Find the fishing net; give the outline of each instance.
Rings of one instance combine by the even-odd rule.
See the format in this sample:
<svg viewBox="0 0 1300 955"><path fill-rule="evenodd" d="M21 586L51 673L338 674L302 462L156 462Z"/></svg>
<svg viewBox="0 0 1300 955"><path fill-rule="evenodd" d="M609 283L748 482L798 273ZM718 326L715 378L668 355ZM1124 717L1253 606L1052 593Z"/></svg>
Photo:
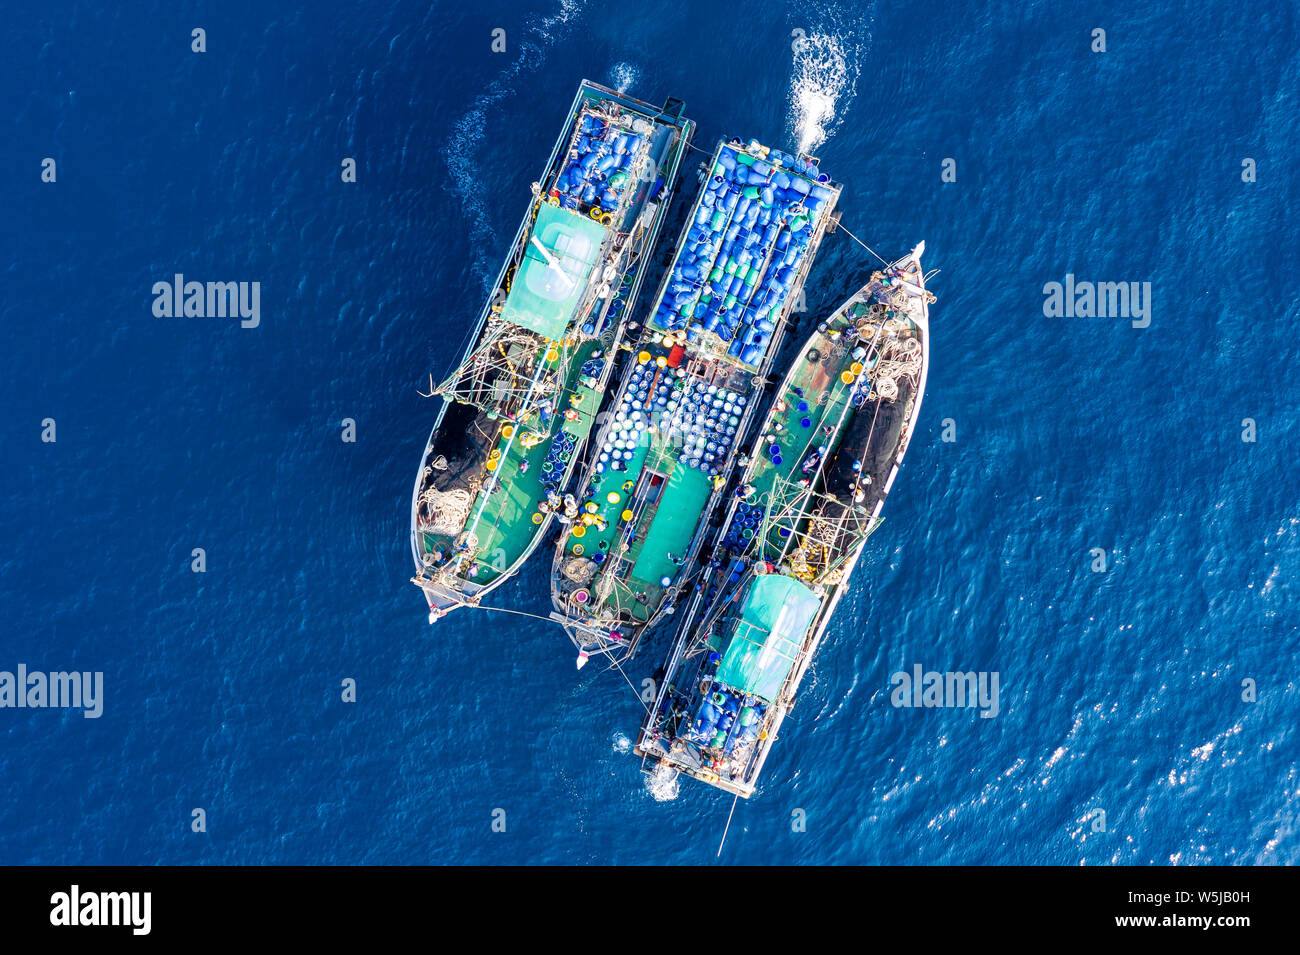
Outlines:
<svg viewBox="0 0 1300 955"><path fill-rule="evenodd" d="M447 491L440 491L431 486L426 489L420 497L425 506L421 509L421 529L428 533L448 536L452 536L459 532L468 519L472 498L468 489L458 488Z"/></svg>

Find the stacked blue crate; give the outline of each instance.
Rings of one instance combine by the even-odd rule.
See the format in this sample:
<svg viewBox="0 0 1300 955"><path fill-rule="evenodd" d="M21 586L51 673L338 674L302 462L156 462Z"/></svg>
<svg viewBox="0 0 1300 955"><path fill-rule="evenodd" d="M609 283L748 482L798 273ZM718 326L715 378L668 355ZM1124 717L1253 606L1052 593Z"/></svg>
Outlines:
<svg viewBox="0 0 1300 955"><path fill-rule="evenodd" d="M647 137L606 122L591 114L586 114L580 119L578 133L569 152L565 166L558 177L552 194L567 209L578 209L580 204L608 211L616 208L623 192L634 176L633 163Z"/></svg>
<svg viewBox="0 0 1300 955"><path fill-rule="evenodd" d="M813 164L778 151L770 151L766 160L756 158L738 146L729 143L720 148L708 182L695 207L693 219L654 317L655 324L667 330L684 329L691 341L710 331L729 344L728 354L751 366L761 363L787 300L796 291L801 265L822 218L832 207L835 193Z"/></svg>
<svg viewBox="0 0 1300 955"><path fill-rule="evenodd" d="M738 746L754 742L757 738L766 706L761 700L728 687L715 681L697 709L689 734L690 738L703 747L720 749L729 754Z"/></svg>

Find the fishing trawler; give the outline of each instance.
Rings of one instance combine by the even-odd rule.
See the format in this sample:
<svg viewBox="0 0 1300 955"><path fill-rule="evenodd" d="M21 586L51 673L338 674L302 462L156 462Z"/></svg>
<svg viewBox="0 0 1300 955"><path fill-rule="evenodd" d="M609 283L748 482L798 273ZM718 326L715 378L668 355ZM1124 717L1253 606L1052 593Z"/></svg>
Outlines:
<svg viewBox="0 0 1300 955"><path fill-rule="evenodd" d="M555 552L552 575L553 613L577 648L579 669L595 654L615 664L633 653L644 630L675 609L710 529L704 518L721 498L740 443L756 412L769 367L824 234L834 226L840 187L819 170L817 160L734 139L720 143L701 173L702 186L638 341L627 346L631 352L618 391L589 450L585 475L562 502L564 526Z"/></svg>
<svg viewBox="0 0 1300 955"><path fill-rule="evenodd" d="M871 276L871 281L817 328L796 359L758 433L749 465L730 505L715 555L694 599L682 613L657 700L639 736L636 751L650 763L683 773L745 798L750 795L868 537L881 523L881 512L912 437L925 389L929 353L928 305L934 300L921 267L922 242L906 257Z"/></svg>
<svg viewBox="0 0 1300 955"><path fill-rule="evenodd" d="M412 580L425 594L431 623L457 607L477 605L485 594L511 576L542 538L593 424L633 305L639 293L694 126L678 100L669 99L662 109L584 80L540 180L533 184L529 207L473 333L472 342L453 373L426 396L442 399L415 483L411 505L411 547L417 571Z"/></svg>

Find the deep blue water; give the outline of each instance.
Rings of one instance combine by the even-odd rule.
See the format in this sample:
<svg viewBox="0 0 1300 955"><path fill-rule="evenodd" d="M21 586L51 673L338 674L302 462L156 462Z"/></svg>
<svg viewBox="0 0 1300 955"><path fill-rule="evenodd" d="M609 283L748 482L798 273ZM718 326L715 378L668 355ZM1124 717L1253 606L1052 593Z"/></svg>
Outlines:
<svg viewBox="0 0 1300 955"><path fill-rule="evenodd" d="M1291 5L1087 3L607 3L224 2L57 5L8 12L0 41L0 87L12 122L0 139L4 348L0 668L103 670L105 713L0 709L0 863L712 862L732 799L687 780L674 800L656 801L621 742L635 735L642 709L617 673L577 672L560 631L522 616L460 614L431 629L411 576L406 523L411 482L435 410L416 390L450 368L584 75L654 101L682 97L707 150L724 134L794 146L797 28L843 60L822 166L844 184L844 224L887 257L925 238L936 293L929 392L907 463L755 797L737 807L722 861L917 863L1294 863L1300 860L1297 412L1296 146L1300 141L1300 16ZM889 675L914 666L1000 673L1001 714L892 708ZM261 281L261 324L153 317L151 285L177 271L197 280ZM1069 272L1084 280L1152 282L1152 322L1043 316L1043 285ZM812 315L859 287L873 260L842 234L827 241L808 286ZM544 558L496 594L496 604L543 614L549 609ZM663 659L662 634L629 668L637 682ZM345 156L358 159L358 182L339 182ZM208 832L190 832L192 808L207 809ZM207 29L207 53L189 51L194 26ZM1107 29L1107 53L1090 52L1092 28ZM57 159L57 182L39 181L45 156ZM206 549L207 573L190 572L194 547ZM341 419L356 419L356 443L340 440ZM360 699L340 702L340 681L351 677ZM506 29L506 53L489 51L495 27ZM44 418L56 419L57 442L39 440ZM1106 573L1089 568L1096 547L1109 553ZM1258 182L1242 182L1244 158L1257 161ZM946 157L956 159L957 182L940 182ZM1084 818L1104 808L1106 832Z"/></svg>

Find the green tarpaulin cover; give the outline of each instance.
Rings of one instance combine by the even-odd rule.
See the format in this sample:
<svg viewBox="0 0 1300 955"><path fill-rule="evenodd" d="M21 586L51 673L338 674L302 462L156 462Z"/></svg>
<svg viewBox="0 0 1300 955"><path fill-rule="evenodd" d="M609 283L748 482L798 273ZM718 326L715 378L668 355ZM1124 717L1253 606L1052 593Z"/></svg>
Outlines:
<svg viewBox="0 0 1300 955"><path fill-rule="evenodd" d="M806 631L820 604L819 598L801 582L786 576L772 574L754 577L717 675L717 679L734 688L754 695L767 702L775 700L803 642Z"/></svg>
<svg viewBox="0 0 1300 955"><path fill-rule="evenodd" d="M505 320L533 331L549 339L561 339L586 289L589 276L597 260L606 231L604 226L569 210L542 203L520 265L501 313Z"/></svg>

